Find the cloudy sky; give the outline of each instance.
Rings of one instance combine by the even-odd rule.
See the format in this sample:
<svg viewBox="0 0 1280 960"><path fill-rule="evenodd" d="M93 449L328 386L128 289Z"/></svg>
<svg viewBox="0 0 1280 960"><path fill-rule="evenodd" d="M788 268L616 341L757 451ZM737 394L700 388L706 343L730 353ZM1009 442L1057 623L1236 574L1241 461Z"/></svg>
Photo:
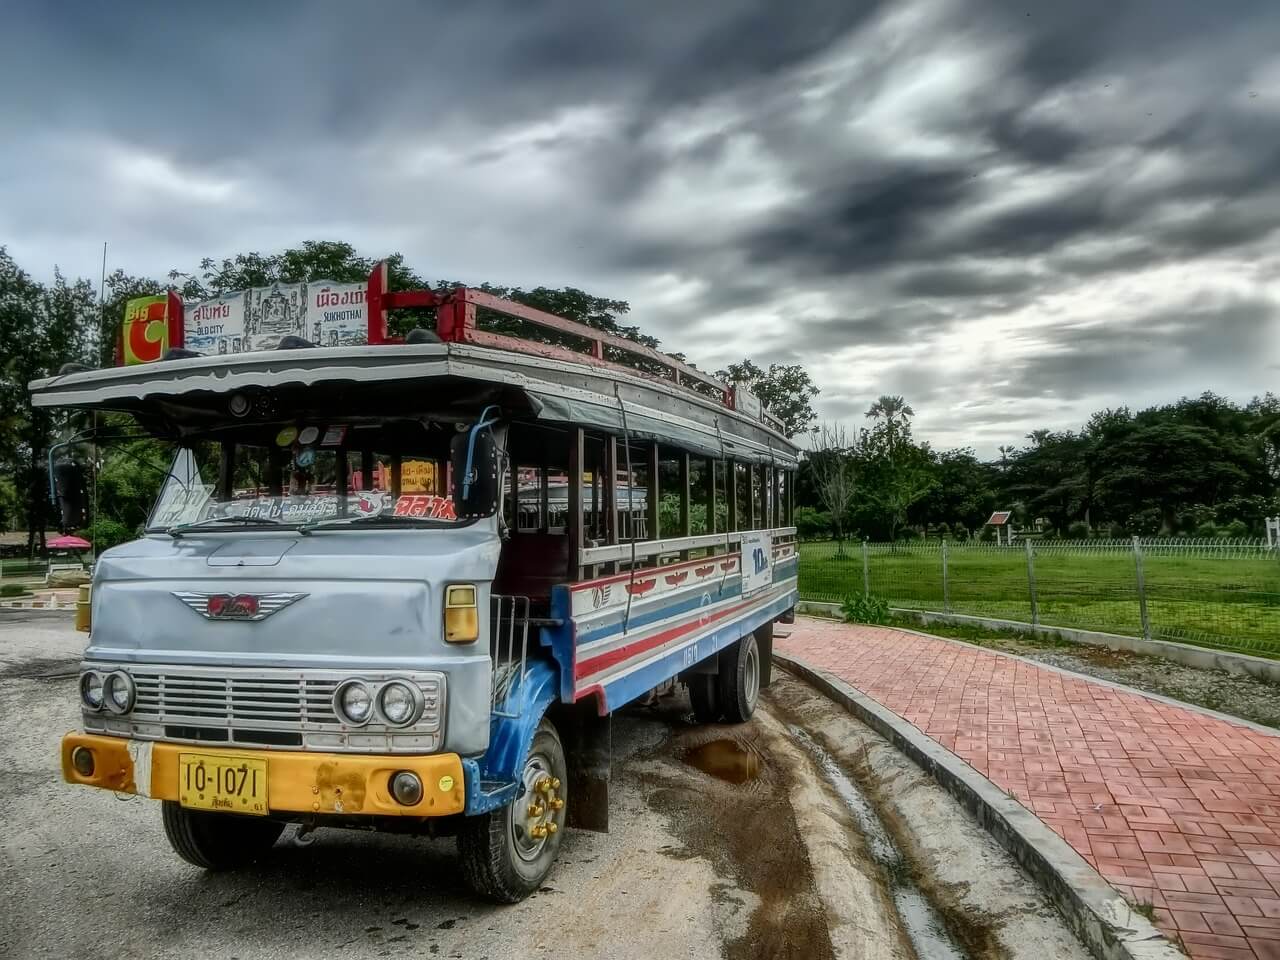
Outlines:
<svg viewBox="0 0 1280 960"><path fill-rule="evenodd" d="M708 369L742 357L805 364L822 390L820 414L856 426L874 395L899 392L915 405L918 435L942 445L972 445L985 454L1039 426L1075 427L1102 405L1147 405L1210 389L1241 399L1280 386L1280 6L1275 0L1078 0L1072 3L989 0L724 0L620 3L558 2L468 3L288 4L6 4L0 40L0 240L30 273L97 276L102 240L110 241L110 266L155 275L242 250L272 251L307 239L348 239L369 255L400 250L424 276L525 285L572 285L632 302L634 320Z"/></svg>

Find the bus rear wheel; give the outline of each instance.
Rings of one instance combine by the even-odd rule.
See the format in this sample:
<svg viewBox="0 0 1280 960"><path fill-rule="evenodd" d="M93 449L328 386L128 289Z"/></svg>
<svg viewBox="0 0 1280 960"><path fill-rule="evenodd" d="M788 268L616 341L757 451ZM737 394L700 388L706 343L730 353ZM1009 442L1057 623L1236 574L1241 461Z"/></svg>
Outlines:
<svg viewBox="0 0 1280 960"><path fill-rule="evenodd" d="M753 632L743 637L735 644L721 653L719 671L717 675L721 710L726 723L742 723L748 721L753 714L759 697L762 670L760 650Z"/></svg>
<svg viewBox="0 0 1280 960"><path fill-rule="evenodd" d="M535 735L518 781L515 799L504 807L489 813L465 818L457 839L463 873L470 887L477 893L495 902L511 904L523 900L540 887L549 873L557 856L566 820L567 786L567 766L562 745L554 726L544 718Z"/></svg>
<svg viewBox="0 0 1280 960"><path fill-rule="evenodd" d="M253 862L270 850L284 830L285 823L262 817L200 811L182 807L177 801L163 801L162 816L166 836L172 848L182 859L195 866L214 871L232 869Z"/></svg>

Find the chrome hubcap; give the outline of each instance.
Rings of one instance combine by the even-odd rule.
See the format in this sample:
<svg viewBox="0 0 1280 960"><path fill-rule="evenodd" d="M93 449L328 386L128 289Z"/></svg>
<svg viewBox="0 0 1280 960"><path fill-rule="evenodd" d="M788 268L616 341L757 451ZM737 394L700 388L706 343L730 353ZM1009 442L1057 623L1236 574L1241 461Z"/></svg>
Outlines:
<svg viewBox="0 0 1280 960"><path fill-rule="evenodd" d="M533 754L528 759L517 787L516 798L509 807L509 822L514 849L521 860L528 862L536 860L541 854L550 837L559 831L564 804L561 783L553 774L550 760L542 754Z"/></svg>

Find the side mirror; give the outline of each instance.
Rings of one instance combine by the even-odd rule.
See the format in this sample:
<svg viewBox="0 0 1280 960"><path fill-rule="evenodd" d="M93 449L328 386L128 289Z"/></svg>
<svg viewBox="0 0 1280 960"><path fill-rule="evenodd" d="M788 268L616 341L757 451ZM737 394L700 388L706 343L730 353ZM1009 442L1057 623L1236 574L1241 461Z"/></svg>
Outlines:
<svg viewBox="0 0 1280 960"><path fill-rule="evenodd" d="M455 436L451 443L452 496L458 520L490 516L497 508L500 491L499 474L500 469L497 443L491 429L483 427L474 427Z"/></svg>
<svg viewBox="0 0 1280 960"><path fill-rule="evenodd" d="M53 469L55 495L60 514L60 526L63 531L82 527L86 521L86 507L84 470L80 464L69 458L63 458L56 462Z"/></svg>

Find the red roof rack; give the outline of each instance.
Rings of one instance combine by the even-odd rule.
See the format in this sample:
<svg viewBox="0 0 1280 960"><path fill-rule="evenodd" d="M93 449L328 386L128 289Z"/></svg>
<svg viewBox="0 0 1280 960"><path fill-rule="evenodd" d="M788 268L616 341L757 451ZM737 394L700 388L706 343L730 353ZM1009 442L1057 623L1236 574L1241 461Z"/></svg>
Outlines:
<svg viewBox="0 0 1280 960"><path fill-rule="evenodd" d="M372 344L401 342L388 334L387 315L390 309L413 307L435 307L437 311L436 331L442 341L500 348L536 356L590 363L634 374L644 372L606 360L604 350L606 346L652 361L668 373L676 386L691 390L689 382L697 382L713 389L727 408L739 410L736 388L683 362L637 342L552 314L469 287L461 287L439 292L430 290L388 291L387 264L381 261L371 272L366 295L369 321L368 340ZM582 339L589 345L590 353L573 350L566 347L532 341L479 329L476 320L476 308L483 308ZM776 421L770 414L767 420Z"/></svg>

